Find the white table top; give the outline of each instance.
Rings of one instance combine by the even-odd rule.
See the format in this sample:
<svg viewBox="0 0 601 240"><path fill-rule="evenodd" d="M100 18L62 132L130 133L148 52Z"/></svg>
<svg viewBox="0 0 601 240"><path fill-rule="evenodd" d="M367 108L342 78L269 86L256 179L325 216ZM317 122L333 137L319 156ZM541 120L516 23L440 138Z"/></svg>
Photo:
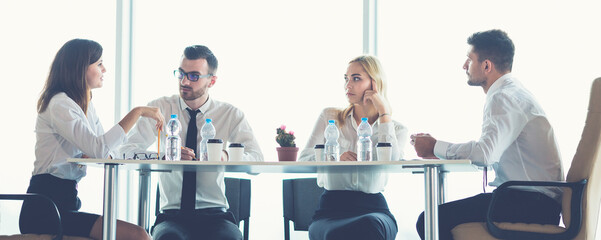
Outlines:
<svg viewBox="0 0 601 240"><path fill-rule="evenodd" d="M315 173L323 171L334 172L343 172L359 168L380 169L392 172L410 172L423 171L424 165L440 165L441 171L458 172L470 172L477 171L478 167L471 164L471 160L458 160L420 159L401 161L377 161L361 162L351 161L329 162L276 162L272 161L260 162L240 161L242 162L219 162L197 161L177 161L155 160L134 160L112 159L70 158L67 161L95 167L101 167L105 164L115 164L119 166L119 169L136 170L165 171L179 171L183 170L196 171L208 171L212 172L217 171L255 173Z"/></svg>

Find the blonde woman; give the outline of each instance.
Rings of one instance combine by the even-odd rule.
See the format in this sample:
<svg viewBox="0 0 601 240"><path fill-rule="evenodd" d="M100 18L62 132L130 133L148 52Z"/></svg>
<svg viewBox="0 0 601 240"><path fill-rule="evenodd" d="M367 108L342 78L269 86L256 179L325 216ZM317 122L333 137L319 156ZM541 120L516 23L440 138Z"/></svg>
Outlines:
<svg viewBox="0 0 601 240"><path fill-rule="evenodd" d="M399 160L403 154L402 150L407 140L407 129L401 124L392 119L392 110L386 97L386 83L380 62L375 56L363 55L350 61L343 79L349 106L343 109L333 108L327 108L323 110L316 123L311 136L299 158L302 161L315 161L313 146L325 143L324 132L329 120L335 120L340 133L338 140L341 154L340 161L357 161L357 127L363 118L367 118L373 130L371 138L374 147L379 142L387 142L392 144L392 160ZM317 179L318 185L327 189L321 197L319 208L316 212L309 228L309 235L312 240L359 239L394 239L398 231L395 218L389 211L386 200L381 193L385 187L388 177L386 172L358 169L354 172L342 173L319 173ZM372 159L378 160L376 151L372 151Z"/></svg>

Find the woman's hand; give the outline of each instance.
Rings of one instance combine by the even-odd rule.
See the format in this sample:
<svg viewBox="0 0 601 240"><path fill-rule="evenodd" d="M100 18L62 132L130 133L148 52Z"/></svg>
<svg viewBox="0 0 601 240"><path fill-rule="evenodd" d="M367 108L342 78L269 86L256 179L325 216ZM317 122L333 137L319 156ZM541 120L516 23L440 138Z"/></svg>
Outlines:
<svg viewBox="0 0 601 240"><path fill-rule="evenodd" d="M136 123L140 117L146 117L154 119L156 122L155 126L157 130L161 130L164 123L164 118L158 107L139 106L131 110L119 123L123 130L127 134Z"/></svg>
<svg viewBox="0 0 601 240"><path fill-rule="evenodd" d="M340 157L340 161L357 161L357 154L351 151L346 151L348 152L344 152Z"/></svg>
<svg viewBox="0 0 601 240"><path fill-rule="evenodd" d="M389 104L387 100L380 95L376 87L375 79L374 81L372 78L372 90L366 90L364 93L364 97L363 97L365 106L366 105L370 103L368 102L371 102L377 111L379 116L381 116L380 121L381 122L387 122L391 120L390 116L391 112L391 109Z"/></svg>
<svg viewBox="0 0 601 240"><path fill-rule="evenodd" d="M161 130L165 121L164 117L159 108L157 107L141 106L140 109L140 116L154 119L156 121L156 125L155 126L157 130Z"/></svg>

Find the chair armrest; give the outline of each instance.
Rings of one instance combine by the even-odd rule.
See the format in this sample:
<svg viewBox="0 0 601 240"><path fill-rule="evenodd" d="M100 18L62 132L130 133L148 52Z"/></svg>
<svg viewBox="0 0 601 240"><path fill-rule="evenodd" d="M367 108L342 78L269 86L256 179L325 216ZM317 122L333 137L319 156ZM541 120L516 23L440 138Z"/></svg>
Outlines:
<svg viewBox="0 0 601 240"><path fill-rule="evenodd" d="M23 201L26 200L41 199L41 200L49 202L54 209L56 213L58 226L58 230L57 235L52 239L55 240L62 240L63 236L61 220L61 217L59 212L58 209L55 204L51 199L46 196L34 193L28 193L24 194L0 194L0 200L19 200Z"/></svg>
<svg viewBox="0 0 601 240"><path fill-rule="evenodd" d="M532 181L509 181L504 183L496 189L492 196L487 215L487 227L489 231L494 237L502 239L522 239L533 240L537 239L554 240L560 240L571 239L577 234L581 227L582 221L582 202L585 185L586 187L587 180L585 179L578 182L554 182ZM567 187L572 189L571 202L571 221L570 225L565 232L557 234L553 234L519 231L507 230L499 228L492 220L492 214L496 204L498 196L508 189L515 186L531 186L554 187Z"/></svg>
<svg viewBox="0 0 601 240"><path fill-rule="evenodd" d="M581 186L582 189L588 180L584 179L582 181L576 182L551 181L508 181L500 185L497 189L497 190L501 190L515 186L536 186L557 187L569 187L573 189L576 187Z"/></svg>

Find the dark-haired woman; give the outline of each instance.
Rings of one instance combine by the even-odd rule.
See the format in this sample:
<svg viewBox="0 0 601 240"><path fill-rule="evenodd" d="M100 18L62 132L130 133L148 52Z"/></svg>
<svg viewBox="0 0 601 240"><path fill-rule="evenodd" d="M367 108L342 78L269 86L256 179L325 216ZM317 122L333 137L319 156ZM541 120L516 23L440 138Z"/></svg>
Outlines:
<svg viewBox="0 0 601 240"><path fill-rule="evenodd" d="M37 105L38 114L35 128L36 138L34 170L27 192L45 195L55 202L61 215L61 223L64 235L87 237L94 239L102 239L102 217L96 214L79 212L81 203L77 195L77 184L86 174L86 166L67 162L67 158L112 158L117 147L126 141L126 134L141 116L155 119L157 129L163 125L164 119L158 108L148 107L137 107L132 110L117 124L105 132L91 101L92 97L91 90L102 87L106 70L103 64L101 45L94 41L83 39L73 39L64 44L55 56L46 82ZM28 200L23 203L20 219L20 228L22 233L51 234L56 232L56 225L53 219L52 209L46 203L35 200ZM142 227L122 221L117 221L116 230L116 239L151 239Z"/></svg>

